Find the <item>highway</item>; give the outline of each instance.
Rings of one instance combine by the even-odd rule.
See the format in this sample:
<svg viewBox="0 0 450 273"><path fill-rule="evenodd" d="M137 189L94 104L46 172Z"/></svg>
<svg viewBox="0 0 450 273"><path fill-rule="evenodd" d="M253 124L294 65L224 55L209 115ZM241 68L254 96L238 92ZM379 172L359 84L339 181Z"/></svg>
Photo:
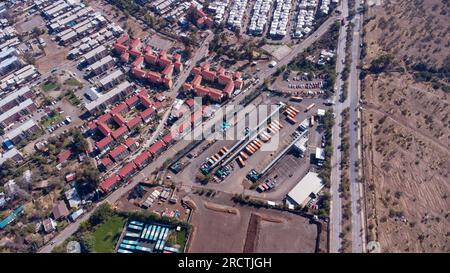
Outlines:
<svg viewBox="0 0 450 273"><path fill-rule="evenodd" d="M264 69L255 75L259 80L259 84L255 85L249 89L246 93L251 93L261 86L265 79L267 79L275 73L278 68L288 64L298 55L320 38L324 34L325 34L331 25L335 22L336 18L331 16L313 33L307 38L298 44L295 45L289 55L286 56L282 59L272 68ZM166 151L134 177L124 186L120 187L113 192L105 199L98 203L97 206L106 202L113 204L123 195L134 187L155 170L160 167L165 160L174 156L177 152L181 150L189 144L189 141L184 141L182 140L177 143ZM93 212L94 210L87 212L75 222L69 224L65 229L55 236L53 240L38 251L40 253L48 253L52 251L55 246L63 242L76 232L81 222L87 220ZM242 93L234 99L234 104L239 104L245 97ZM211 126L216 125L216 122L207 122L202 126ZM160 121L159 129L163 128L164 120ZM225 114L226 103L222 108ZM202 48L208 45L204 42ZM196 63L191 62L192 68ZM153 134L158 136L158 131ZM222 117L218 118L222 123Z"/></svg>
<svg viewBox="0 0 450 273"><path fill-rule="evenodd" d="M332 138L333 154L331 160L331 183L330 192L331 196L330 209L330 253L339 253L342 246L342 241L339 234L342 232L342 201L340 195L339 188L341 181L341 173L340 164L342 155L339 148L342 140L341 135L341 126L342 118L341 114L344 107L343 103L338 100L343 86L343 80L341 79L341 75L344 68L345 58L345 50L348 24L344 24L340 29L338 43L336 62L336 69L337 75L335 85L335 104L334 109L335 117L335 123L332 129ZM347 0L342 0L339 8L341 11L342 18L346 18L348 15L348 5Z"/></svg>
<svg viewBox="0 0 450 273"><path fill-rule="evenodd" d="M351 207L352 213L351 222L352 236L351 245L352 253L360 253L365 251L365 232L363 210L364 199L362 197L362 185L359 181L361 174L361 164L360 135L360 107L359 103L360 99L360 85L358 63L359 65L362 38L361 37L362 32L363 14L358 11L351 21L354 25L352 34L353 38L351 47L352 60L350 69L348 89L349 117L349 174L351 201ZM355 0L355 10L362 6L361 0ZM357 167L358 162L359 166Z"/></svg>

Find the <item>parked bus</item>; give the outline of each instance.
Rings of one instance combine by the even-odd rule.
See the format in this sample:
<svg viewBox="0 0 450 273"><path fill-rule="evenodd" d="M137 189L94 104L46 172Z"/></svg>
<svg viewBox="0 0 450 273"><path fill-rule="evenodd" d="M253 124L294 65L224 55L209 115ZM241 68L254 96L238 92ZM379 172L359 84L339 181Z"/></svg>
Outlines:
<svg viewBox="0 0 450 273"><path fill-rule="evenodd" d="M305 112L307 112L312 109L315 105L315 103L310 104L306 109Z"/></svg>
<svg viewBox="0 0 450 273"><path fill-rule="evenodd" d="M241 150L240 155L243 159L243 160L247 160L248 158L248 156L242 151Z"/></svg>
<svg viewBox="0 0 450 273"><path fill-rule="evenodd" d="M229 152L229 150L225 145L222 149L226 150L225 151L225 152Z"/></svg>
<svg viewBox="0 0 450 273"><path fill-rule="evenodd" d="M253 140L252 143L254 145L259 149L261 146L256 140Z"/></svg>
<svg viewBox="0 0 450 273"><path fill-rule="evenodd" d="M275 133L279 131L278 130L277 128L274 128L276 127L271 124L270 125L269 123L268 128L272 129Z"/></svg>
<svg viewBox="0 0 450 273"><path fill-rule="evenodd" d="M283 128L283 126L279 121L275 120L274 120L271 122L277 125L281 128Z"/></svg>
<svg viewBox="0 0 450 273"><path fill-rule="evenodd" d="M297 121L289 116L286 117L286 118L288 122L292 123L290 124L295 124L296 122Z"/></svg>
<svg viewBox="0 0 450 273"><path fill-rule="evenodd" d="M255 141L259 144L260 148L263 144L259 139L255 139Z"/></svg>
<svg viewBox="0 0 450 273"><path fill-rule="evenodd" d="M214 162L218 161L219 158L221 158L216 155L212 155L211 158Z"/></svg>
<svg viewBox="0 0 450 273"><path fill-rule="evenodd" d="M295 97L291 97L290 100L296 102L300 102L304 99L302 97L294 96Z"/></svg>
<svg viewBox="0 0 450 273"><path fill-rule="evenodd" d="M258 137L264 142L267 142L268 140L268 138L262 133L264 132L260 133Z"/></svg>
<svg viewBox="0 0 450 273"><path fill-rule="evenodd" d="M223 154L227 153L227 149L224 147L219 151Z"/></svg>
<svg viewBox="0 0 450 273"><path fill-rule="evenodd" d="M246 146L245 149L247 153L249 156L253 155L254 152L248 147L250 146Z"/></svg>
<svg viewBox="0 0 450 273"><path fill-rule="evenodd" d="M273 123L271 123L271 127L272 127L279 131L281 129L277 124Z"/></svg>
<svg viewBox="0 0 450 273"><path fill-rule="evenodd" d="M293 111L294 110L287 109L285 111L285 115L295 115L298 114Z"/></svg>
<svg viewBox="0 0 450 273"><path fill-rule="evenodd" d="M314 116L311 116L310 121L310 127L313 127L314 126L314 122L315 120Z"/></svg>
<svg viewBox="0 0 450 273"><path fill-rule="evenodd" d="M271 138L271 135L267 134L269 133L263 132L260 134L263 135L267 140L268 142Z"/></svg>
<svg viewBox="0 0 450 273"><path fill-rule="evenodd" d="M287 108L297 113L299 113L299 110L292 106L290 106Z"/></svg>
<svg viewBox="0 0 450 273"><path fill-rule="evenodd" d="M249 146L256 152L258 149L258 147L251 143L249 143Z"/></svg>
<svg viewBox="0 0 450 273"><path fill-rule="evenodd" d="M237 161L241 168L245 167L245 163L239 155L237 158Z"/></svg>

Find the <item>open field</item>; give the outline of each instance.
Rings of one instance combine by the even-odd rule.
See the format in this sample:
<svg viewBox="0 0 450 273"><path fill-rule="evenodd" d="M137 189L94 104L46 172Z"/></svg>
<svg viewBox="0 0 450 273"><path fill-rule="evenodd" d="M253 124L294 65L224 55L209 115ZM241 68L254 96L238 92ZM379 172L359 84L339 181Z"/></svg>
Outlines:
<svg viewBox="0 0 450 273"><path fill-rule="evenodd" d="M369 9L368 15L369 21L365 26L366 57L364 58L365 68L369 68L375 59L384 54L390 55L390 63L380 72L367 74L362 84L362 96L365 101L362 117L363 129L363 174L365 186L367 223L369 240L376 240L380 242L382 252L449 252L448 220L450 208L448 196L450 191L449 176L450 162L449 93L442 90L449 87L442 72L434 72L430 67L442 71L448 70L449 50L444 44L450 39L447 31L449 8L444 6L444 1L430 0L428 1L398 1L394 3L383 2L382 6L374 6ZM420 72L417 67L419 64L426 67ZM432 80L422 80L429 76Z"/></svg>
<svg viewBox="0 0 450 273"><path fill-rule="evenodd" d="M94 250L98 253L113 253L115 245L119 238L121 232L125 223L125 219L119 216L113 216L104 223L97 227L93 234L95 241Z"/></svg>
<svg viewBox="0 0 450 273"><path fill-rule="evenodd" d="M309 223L308 219L293 214L265 209L256 209L251 207L233 206L238 210L237 214L208 209L203 201L198 197L192 196L197 208L194 212L192 223L194 227L194 232L190 246L189 252L218 252L243 253L245 245L245 252L315 252L317 232L317 226ZM216 235L221 233L221 237Z"/></svg>

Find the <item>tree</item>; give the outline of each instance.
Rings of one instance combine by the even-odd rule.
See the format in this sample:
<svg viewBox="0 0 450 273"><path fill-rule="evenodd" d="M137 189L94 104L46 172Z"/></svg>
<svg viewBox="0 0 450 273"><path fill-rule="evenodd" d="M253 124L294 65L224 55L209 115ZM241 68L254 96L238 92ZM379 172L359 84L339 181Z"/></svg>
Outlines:
<svg viewBox="0 0 450 273"><path fill-rule="evenodd" d="M89 252L89 253L94 251L95 239L91 233L85 233L81 236L80 241L80 243L84 250L84 251Z"/></svg>
<svg viewBox="0 0 450 273"><path fill-rule="evenodd" d="M103 203L96 209L90 217L89 220L91 227L93 227L99 224L103 223L112 216L114 212L108 203Z"/></svg>
<svg viewBox="0 0 450 273"><path fill-rule="evenodd" d="M74 150L75 151L79 153L85 153L88 149L89 148L88 143L79 130L73 129L70 132L73 137L73 142L72 147Z"/></svg>

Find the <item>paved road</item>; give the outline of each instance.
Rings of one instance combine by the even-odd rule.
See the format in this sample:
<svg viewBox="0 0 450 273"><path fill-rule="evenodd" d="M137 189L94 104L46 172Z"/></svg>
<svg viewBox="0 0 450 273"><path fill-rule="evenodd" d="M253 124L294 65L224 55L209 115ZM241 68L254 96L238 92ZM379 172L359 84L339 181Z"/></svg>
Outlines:
<svg viewBox="0 0 450 273"><path fill-rule="evenodd" d="M360 48L363 17L363 13L357 13L351 21L354 25L352 35L353 35L352 46L352 60L350 69L348 97L349 109L349 172L352 218L351 217L352 234L352 243L351 248L353 253L360 253L365 251L365 230L363 216L364 201L362 198L362 185L359 181L361 167L356 167L357 162L361 163L361 154L359 142L360 138L360 127L358 121L360 118L359 106L360 92L359 69L357 69L360 59ZM361 0L356 0L355 5L356 10L362 6Z"/></svg>
<svg viewBox="0 0 450 273"><path fill-rule="evenodd" d="M159 167L168 158L172 157L180 150L186 147L190 143L187 141L180 141L166 151L156 160L151 163L132 179L130 183L117 189L113 192L104 200L98 203L97 206L105 202L113 204L123 195L134 187L146 177ZM302 52L311 45L323 35L335 21L335 17L330 17L311 35L299 44L295 45L290 54L279 61L275 67L266 69L259 72L256 76L260 79L259 84L250 88L248 92L252 92L258 88L263 83L264 79L268 78L275 73L278 68L291 62L298 54ZM54 244L48 244L38 251L40 253L48 253L52 251L53 247L63 242L73 234L75 233L78 228L80 223L88 219L94 210L92 210L75 222L70 224L53 239ZM234 99L235 104L238 104L246 97L241 94ZM206 122L203 126L209 127L218 124L216 120L213 122ZM225 104L223 107L225 114ZM203 46L207 46L206 42Z"/></svg>
<svg viewBox="0 0 450 273"><path fill-rule="evenodd" d="M342 231L342 201L340 197L339 188L341 181L341 171L339 166L341 159L341 153L339 149L341 142L341 126L342 118L341 113L345 106L339 100L339 96L340 92L335 92L335 96L334 100L336 103L334 107L335 119L335 123L332 129L332 137L333 155L331 159L331 186L330 191L331 191L330 214L330 253L338 253L342 245L342 241L339 236ZM344 68L345 56L345 50L347 31L347 24L340 28L337 51L336 66L336 70L339 75L336 77L335 90L342 90L343 82L340 76ZM346 18L348 15L348 5L347 0L343 0L339 9L341 10L342 18Z"/></svg>

